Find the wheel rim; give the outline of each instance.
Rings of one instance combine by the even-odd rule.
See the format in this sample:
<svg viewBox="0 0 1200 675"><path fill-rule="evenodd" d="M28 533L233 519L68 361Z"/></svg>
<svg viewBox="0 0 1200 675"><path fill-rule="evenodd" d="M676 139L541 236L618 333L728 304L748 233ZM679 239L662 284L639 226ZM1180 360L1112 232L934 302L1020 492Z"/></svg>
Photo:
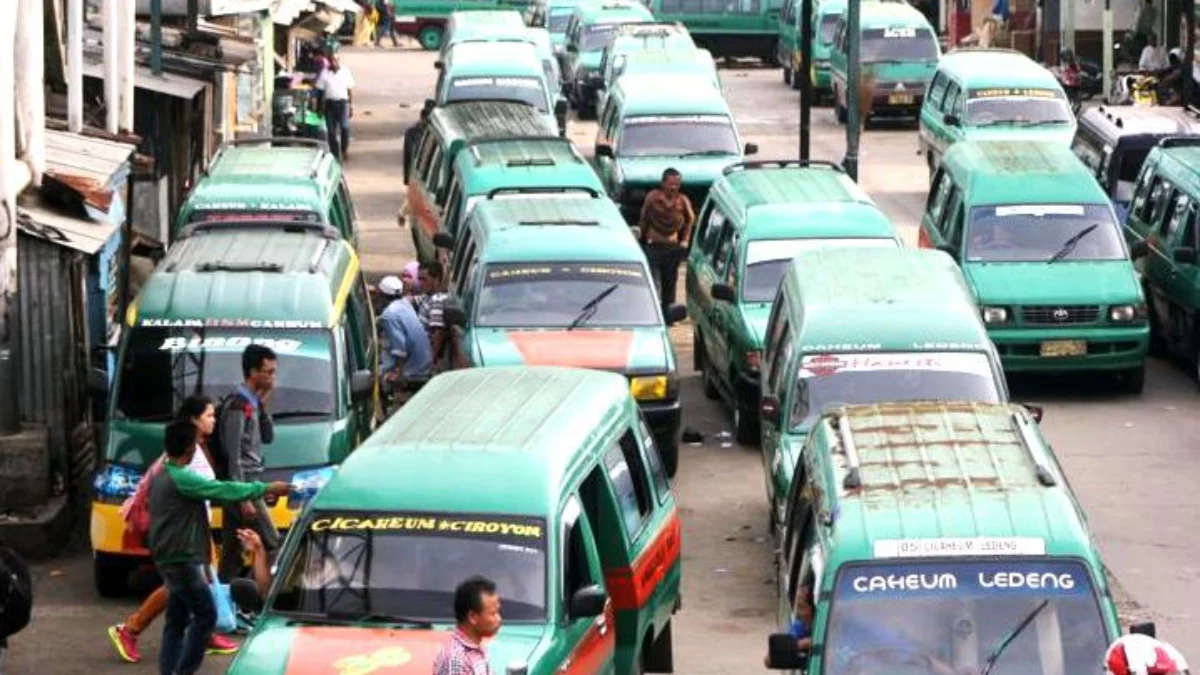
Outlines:
<svg viewBox="0 0 1200 675"><path fill-rule="evenodd" d="M740 434L741 430L742 422L742 413L740 407L735 404L733 411L733 422L735 429L735 433Z"/></svg>
<svg viewBox="0 0 1200 675"><path fill-rule="evenodd" d="M441 44L441 34L439 30L431 27L427 27L421 31L420 40L424 48L428 50L435 50L440 48Z"/></svg>

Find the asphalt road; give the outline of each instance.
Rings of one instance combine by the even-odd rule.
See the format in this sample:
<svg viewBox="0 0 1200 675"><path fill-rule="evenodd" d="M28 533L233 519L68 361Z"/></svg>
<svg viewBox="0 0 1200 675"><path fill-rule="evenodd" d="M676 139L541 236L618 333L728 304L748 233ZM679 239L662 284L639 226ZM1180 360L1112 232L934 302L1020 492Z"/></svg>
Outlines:
<svg viewBox="0 0 1200 675"><path fill-rule="evenodd" d="M1195 439L1200 438L1197 389L1184 367L1156 360L1150 364L1145 394L1137 396L1116 395L1106 381L1092 378L1056 378L1013 383L1014 398L1046 405L1045 428L1085 509L1127 616L1154 617L1162 635L1187 652L1200 645L1200 616L1190 606L1200 600L1200 541L1195 528L1200 511L1200 456ZM688 675L758 673L775 613L772 549L767 533L761 465L756 449L723 444L720 434L730 428L726 412L702 395L698 378L691 374L690 326L680 325L673 330L683 376L684 422L706 435L704 444L684 447L676 486L684 524L684 604L674 628L676 672ZM372 279L397 270L412 257L410 234L396 226L395 214L401 203L401 135L433 88L433 55L409 50L346 50L343 59L359 82L348 171L350 186L363 226L363 265ZM160 622L153 625L142 642L148 660L136 666L120 663L106 641L104 626L121 620L137 604L132 600L102 600L92 590L90 558L85 534L59 558L36 564L36 617L31 627L13 639L7 672L88 675L154 672ZM912 127L898 126L867 131L860 160L860 182L912 242L924 199L927 176ZM782 84L778 69L734 68L721 73L745 140L759 143L763 159L797 156L798 96ZM812 157L840 160L844 152L844 132L827 107L813 112ZM595 133L594 123L572 123L571 137L588 153ZM227 658L210 658L201 673L223 673Z"/></svg>

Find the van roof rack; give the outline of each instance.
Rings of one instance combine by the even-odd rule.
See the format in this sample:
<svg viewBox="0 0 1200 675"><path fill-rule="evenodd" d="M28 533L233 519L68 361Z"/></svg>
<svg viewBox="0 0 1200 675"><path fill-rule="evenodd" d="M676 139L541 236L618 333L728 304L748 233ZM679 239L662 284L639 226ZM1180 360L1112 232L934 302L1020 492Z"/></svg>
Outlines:
<svg viewBox="0 0 1200 675"><path fill-rule="evenodd" d="M843 488L848 490L862 488L862 482L860 464L857 449L850 431L850 424L844 411L834 417L836 430L847 458L849 470L843 481Z"/></svg>
<svg viewBox="0 0 1200 675"><path fill-rule="evenodd" d="M325 239L335 239L340 237L340 232L330 225L321 222L302 220L268 219L259 219L248 218L224 220L202 221L187 224L181 231L179 238L184 238L201 231L220 230L239 230L272 229L299 232L307 231L320 233Z"/></svg>
<svg viewBox="0 0 1200 675"><path fill-rule="evenodd" d="M283 147L296 146L312 147L320 151L314 157L308 171L311 176L315 178L322 163L333 156L329 153L327 142L317 139L295 137L273 136L267 136L236 139L225 141L202 170L202 175L209 175L210 168L224 152L229 147L236 147L244 145L259 145L264 144Z"/></svg>
<svg viewBox="0 0 1200 675"><path fill-rule="evenodd" d="M723 170L723 175L728 175L740 170L751 170L769 168L778 168L797 167L812 168L819 167L833 170L840 173L845 173L844 167L834 161L824 160L809 159L805 160L766 160L736 163L728 166Z"/></svg>
<svg viewBox="0 0 1200 675"><path fill-rule="evenodd" d="M1030 425L1030 421L1023 411L1013 410L1011 414L1011 418L1018 428L1019 435L1023 446L1029 454L1031 460L1034 464L1036 477L1043 486L1050 487L1057 485L1057 479L1047 466L1040 461L1034 454L1033 449L1035 442Z"/></svg>
<svg viewBox="0 0 1200 675"><path fill-rule="evenodd" d="M213 272L217 271L236 272L254 272L258 271L273 272L283 272L283 267L280 263L257 261L240 263L224 261L211 261L198 264L196 270L202 272Z"/></svg>
<svg viewBox="0 0 1200 675"><path fill-rule="evenodd" d="M592 198L600 198L599 192L592 188L580 186L564 186L562 187L501 187L490 190L487 194L487 199L494 199L497 195L504 194L553 194L584 193L588 195Z"/></svg>
<svg viewBox="0 0 1200 675"><path fill-rule="evenodd" d="M575 149L574 144L560 136L547 134L548 135L532 135L474 139L467 142L465 147L468 148L477 166L482 163L482 158L478 150L479 145L494 144L512 142L530 142L555 141L569 144L574 155L582 161L582 158ZM514 163L510 160L506 165L511 166L526 166L530 164ZM553 161L547 158L549 166Z"/></svg>

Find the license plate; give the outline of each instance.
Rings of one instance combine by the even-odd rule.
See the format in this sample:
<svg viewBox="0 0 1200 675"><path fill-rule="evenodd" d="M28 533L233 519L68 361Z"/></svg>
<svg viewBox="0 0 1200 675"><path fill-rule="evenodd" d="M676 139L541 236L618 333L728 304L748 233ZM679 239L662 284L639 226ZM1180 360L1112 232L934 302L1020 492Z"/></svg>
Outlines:
<svg viewBox="0 0 1200 675"><path fill-rule="evenodd" d="M414 15L412 16L397 16L393 19L395 23L415 23L418 18Z"/></svg>
<svg viewBox="0 0 1200 675"><path fill-rule="evenodd" d="M893 94L888 96L888 105L911 105L914 101L913 95L909 94Z"/></svg>
<svg viewBox="0 0 1200 675"><path fill-rule="evenodd" d="M1040 355L1043 357L1069 357L1086 355L1087 351L1087 345L1086 341L1079 340L1077 341L1045 341L1040 344Z"/></svg>

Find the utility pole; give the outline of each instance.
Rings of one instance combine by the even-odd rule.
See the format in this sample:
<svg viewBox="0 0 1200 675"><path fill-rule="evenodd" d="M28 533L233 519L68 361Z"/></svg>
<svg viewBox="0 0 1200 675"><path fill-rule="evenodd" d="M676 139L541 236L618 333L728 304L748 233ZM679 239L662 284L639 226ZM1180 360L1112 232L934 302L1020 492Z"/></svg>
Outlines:
<svg viewBox="0 0 1200 675"><path fill-rule="evenodd" d="M1113 24L1113 18L1111 4L1111 0L1105 0L1102 18L1102 47L1103 51L1102 68L1103 75L1102 86L1102 92L1103 100L1108 101L1112 90L1113 54L1114 49Z"/></svg>
<svg viewBox="0 0 1200 675"><path fill-rule="evenodd" d="M846 132L847 136L846 153L843 162L844 169L852 180L858 181L858 159L860 128L860 104L859 95L861 79L860 48L860 0L850 0L847 4L847 79L846 83L847 113Z"/></svg>
<svg viewBox="0 0 1200 675"><path fill-rule="evenodd" d="M163 54L162 35L162 0L151 0L150 10L151 12L151 23L150 34L152 46L151 49L151 68L154 75L161 76L162 72L162 58Z"/></svg>
<svg viewBox="0 0 1200 675"><path fill-rule="evenodd" d="M1195 0L1184 0L1183 7L1187 34L1185 39L1181 41L1184 45L1183 64L1182 68L1183 78L1182 101L1184 108L1191 107L1195 93L1192 74L1193 70L1195 43Z"/></svg>
<svg viewBox="0 0 1200 675"><path fill-rule="evenodd" d="M800 20L801 24L800 36L801 64L806 72L802 73L798 70L793 72L793 78L800 78L800 115L799 138L799 159L804 160L810 159L811 121L811 110L813 90L811 73L814 72L813 52L812 9L813 0L801 0Z"/></svg>

